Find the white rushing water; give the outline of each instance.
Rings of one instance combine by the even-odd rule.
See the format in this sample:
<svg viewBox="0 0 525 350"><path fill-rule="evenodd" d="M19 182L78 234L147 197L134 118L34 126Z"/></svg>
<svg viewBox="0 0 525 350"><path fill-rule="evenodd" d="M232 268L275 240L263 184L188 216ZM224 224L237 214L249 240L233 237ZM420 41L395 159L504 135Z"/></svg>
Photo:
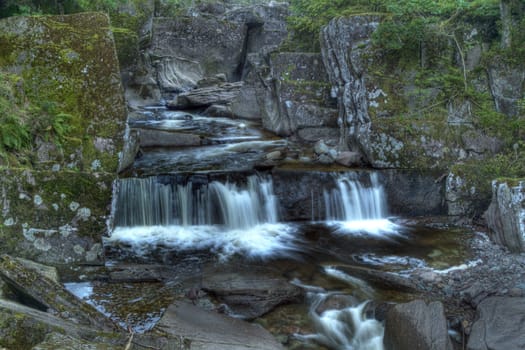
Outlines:
<svg viewBox="0 0 525 350"><path fill-rule="evenodd" d="M124 244L131 247L137 255L146 254L158 247L183 251L208 250L222 258L227 258L232 255L239 254L250 257L288 256L294 249L295 230L290 225L278 223L278 203L273 191L272 180L251 175L244 186L214 181L204 186L197 187L190 182L185 185L163 183L158 177L122 179L120 185L116 208L115 227L110 237L105 240L107 244Z"/></svg>
<svg viewBox="0 0 525 350"><path fill-rule="evenodd" d="M358 305L345 308L339 310L335 309L329 309L324 311L319 314L317 310L320 305L330 296L330 293L308 293L311 300L311 304L309 314L314 323L315 328L317 333L308 335L296 335L297 338L306 341L313 341L335 350L384 350L383 344L384 328L380 322L372 318L367 318L365 310L367 302L364 302Z"/></svg>
<svg viewBox="0 0 525 350"><path fill-rule="evenodd" d="M120 227L171 225L189 226L194 225L221 225L228 229L241 229L250 228L260 224L276 223L278 219L277 206L277 201L273 193L273 187L271 179L264 179L257 176L249 176L245 186L215 181L203 186L195 186L191 181L184 185L179 184L163 183L161 178L153 176L145 178L130 178L120 180L115 212L115 226Z"/></svg>
<svg viewBox="0 0 525 350"><path fill-rule="evenodd" d="M399 226L387 219L387 211L386 198L383 187L379 183L376 173L370 174L370 186L365 186L351 174L343 174L338 176L336 180L337 186L330 190L324 190L323 195L325 210L325 220L334 225L339 233L344 233L365 234L379 236L383 236L386 234L398 234Z"/></svg>

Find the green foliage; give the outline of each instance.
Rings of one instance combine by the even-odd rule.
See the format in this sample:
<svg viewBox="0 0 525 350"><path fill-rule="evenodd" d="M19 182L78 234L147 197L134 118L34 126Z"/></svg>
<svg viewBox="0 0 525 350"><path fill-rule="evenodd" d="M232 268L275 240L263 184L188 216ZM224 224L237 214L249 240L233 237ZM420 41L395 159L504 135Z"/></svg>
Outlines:
<svg viewBox="0 0 525 350"><path fill-rule="evenodd" d="M377 12L382 10L382 6L383 0L317 0L313 1L309 0L293 0L289 2L292 14L288 20L290 26L293 31L293 36L287 44L289 49L300 51L319 51L319 32L322 26L326 25L332 18L366 12Z"/></svg>
<svg viewBox="0 0 525 350"><path fill-rule="evenodd" d="M17 80L11 75L0 72L0 158L6 159L8 151L16 152L20 151L29 145L30 139L29 129L26 121L26 117L24 111L20 105L19 100L15 93L14 82Z"/></svg>
<svg viewBox="0 0 525 350"><path fill-rule="evenodd" d="M480 200L489 201L491 196L491 182L495 179L521 179L525 178L525 141L519 141L514 143L512 148L503 153L498 154L488 159L478 160L471 160L465 163L457 164L452 168L452 172L467 180L468 185L476 188L477 196Z"/></svg>
<svg viewBox="0 0 525 350"><path fill-rule="evenodd" d="M34 138L40 138L46 141L54 141L57 146L60 146L64 141L68 134L73 128L72 122L74 118L72 115L61 111L59 104L52 101L43 101L38 105L30 110L31 119L33 122L31 125L31 133Z"/></svg>
<svg viewBox="0 0 525 350"><path fill-rule="evenodd" d="M54 143L59 147L65 140L73 127L71 122L75 117L62 111L59 103L50 101L43 101L38 104L32 104L26 100L25 95L21 92L17 92L17 86L22 86L22 80L17 75L5 73L0 71L0 159L5 161L12 160L20 162L27 162L26 155L31 151L34 146L34 140L39 139Z"/></svg>

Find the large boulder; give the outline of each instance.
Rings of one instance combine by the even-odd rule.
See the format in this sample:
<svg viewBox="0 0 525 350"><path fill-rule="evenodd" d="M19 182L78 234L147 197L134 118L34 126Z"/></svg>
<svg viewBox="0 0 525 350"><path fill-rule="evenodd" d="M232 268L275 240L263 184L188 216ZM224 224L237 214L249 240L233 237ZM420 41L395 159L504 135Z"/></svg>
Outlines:
<svg viewBox="0 0 525 350"><path fill-rule="evenodd" d="M3 206L0 216L0 251L38 260L45 263L58 264L80 262L93 264L101 262L101 237L107 231L106 220L110 213L112 182L116 176L125 128L126 112L114 42L108 17L100 13L85 13L66 16L12 17L0 20L0 69L17 77L17 89L24 94L25 102L30 107L39 106L56 119L53 128L64 127L60 147L44 138L37 140L31 162L23 167L6 167L0 170L0 196Z"/></svg>
<svg viewBox="0 0 525 350"><path fill-rule="evenodd" d="M396 305L387 312L385 327L384 343L386 350L452 350L453 348L447 329L447 324L444 312L444 308L441 302L432 302L428 304L421 300L416 300L408 303Z"/></svg>
<svg viewBox="0 0 525 350"><path fill-rule="evenodd" d="M523 316L525 313L525 298L497 297L489 297L481 302L477 307L476 316L476 320L473 325L467 345L467 350L494 350L525 349L525 320Z"/></svg>
<svg viewBox="0 0 525 350"><path fill-rule="evenodd" d="M490 231L490 237L496 242L506 247L513 252L521 252L525 251L525 181L518 181L515 183L508 181L493 181L492 186L493 194L491 203L485 215Z"/></svg>

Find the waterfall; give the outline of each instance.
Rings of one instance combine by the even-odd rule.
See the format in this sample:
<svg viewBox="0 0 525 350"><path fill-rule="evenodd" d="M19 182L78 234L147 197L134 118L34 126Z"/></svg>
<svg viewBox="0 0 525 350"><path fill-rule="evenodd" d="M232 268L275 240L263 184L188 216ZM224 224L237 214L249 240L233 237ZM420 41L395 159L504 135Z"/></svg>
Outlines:
<svg viewBox="0 0 525 350"><path fill-rule="evenodd" d="M325 189L323 192L325 214L324 219L337 226L336 232L343 233L364 233L384 237L384 234L399 234L399 226L387 219L387 209L384 191L378 180L377 174L373 173L370 176L369 186L365 186L357 177L355 173L337 174L335 188L329 190Z"/></svg>
<svg viewBox="0 0 525 350"><path fill-rule="evenodd" d="M377 174L371 174L370 179L371 187L364 187L357 179L353 178L351 174L342 174L336 179L337 187L331 190L325 190L323 193L325 208L325 220L353 221L360 220L380 219L384 218L386 214L385 196L382 186L380 186L377 178Z"/></svg>
<svg viewBox="0 0 525 350"><path fill-rule="evenodd" d="M120 180L115 215L115 226L128 227L134 226L173 225L187 226L194 225L223 225L229 229L249 228L264 223L276 223L278 219L277 210L277 200L273 192L272 180L250 175L245 186L214 181L205 186L195 186L191 181L184 185L178 184L165 184L156 177L140 178L130 178Z"/></svg>
<svg viewBox="0 0 525 350"><path fill-rule="evenodd" d="M119 180L114 216L114 228L110 236L105 239L106 246L113 246L132 250L133 254L146 256L157 249L182 251L208 250L216 254L222 259L226 259L235 254L241 254L246 257L290 256L296 250L294 228L290 225L278 223L278 201L273 192L273 184L271 179L251 175L243 185L213 181L205 185L189 181L185 184L166 183L166 177L131 178Z"/></svg>

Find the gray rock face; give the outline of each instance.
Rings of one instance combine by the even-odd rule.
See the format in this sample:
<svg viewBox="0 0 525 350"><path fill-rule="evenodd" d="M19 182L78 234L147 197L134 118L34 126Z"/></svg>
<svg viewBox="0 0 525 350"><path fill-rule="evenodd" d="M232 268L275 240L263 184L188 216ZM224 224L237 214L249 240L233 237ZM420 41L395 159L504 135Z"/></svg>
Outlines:
<svg viewBox="0 0 525 350"><path fill-rule="evenodd" d="M384 343L386 349L393 350L452 350L453 348L450 338L447 331L447 325L445 317L443 305L439 302L433 302L427 305L423 300L416 300L411 302L403 304L399 304L390 309L387 313L385 328Z"/></svg>
<svg viewBox="0 0 525 350"><path fill-rule="evenodd" d="M460 176L453 173L449 173L446 178L445 195L449 216L457 220L462 220L462 218L472 218L477 211L476 202L473 200L476 192L476 188L469 185L467 181Z"/></svg>
<svg viewBox="0 0 525 350"><path fill-rule="evenodd" d="M316 129L320 127L326 127L337 128L337 112L334 105L330 105L330 87L328 79L320 54L298 53L280 53L271 55L270 64L274 91L279 107L279 121L272 120L271 111L263 111L263 123L268 130L276 129L275 124L286 125L286 130L282 130L288 134L293 134L302 129Z"/></svg>
<svg viewBox="0 0 525 350"><path fill-rule="evenodd" d="M497 297L490 297L481 302L477 308L476 321L474 322L467 346L467 350L494 350L525 349L525 320L523 316L525 313L525 298Z"/></svg>
<svg viewBox="0 0 525 350"><path fill-rule="evenodd" d="M505 182L493 181L492 186L493 192L492 201L485 215L490 231L490 237L497 243L507 247L511 252L521 252L525 251L525 181L520 181L515 187Z"/></svg>
<svg viewBox="0 0 525 350"><path fill-rule="evenodd" d="M246 35L246 29L243 24L221 20L215 17L194 16L196 17L154 18L152 32L151 55L160 59L169 58L178 62L172 70L178 74L186 74L186 68L190 68L191 76L186 76L182 81L191 82L199 75L199 66L204 76L211 76L221 73L225 73L229 81L239 80L238 66L241 61ZM166 75L165 79L170 80L170 76ZM174 81L179 77L173 76Z"/></svg>
<svg viewBox="0 0 525 350"><path fill-rule="evenodd" d="M224 105L229 104L238 96L243 84L242 82L237 82L235 83L228 83L195 89L190 91L179 94L174 100L167 102L167 107L173 109L184 109L202 107L206 107L215 104L220 104Z"/></svg>
<svg viewBox="0 0 525 350"><path fill-rule="evenodd" d="M323 60L331 83L333 93L337 96L339 108L339 122L341 129L340 147L342 150L363 151L363 144L367 137L371 122L368 112L368 95L365 82L364 71L366 65L363 57L369 45L371 35L379 23L379 18L371 16L355 16L350 18L338 18L331 21L321 32L321 47Z"/></svg>
<svg viewBox="0 0 525 350"><path fill-rule="evenodd" d="M518 115L519 109L518 101L523 97L523 89L525 82L525 71L523 68L511 67L500 62L493 62L493 63L488 70L490 90L494 99L496 110L508 116L514 116Z"/></svg>
<svg viewBox="0 0 525 350"><path fill-rule="evenodd" d="M446 215L446 209L444 203L443 182L439 180L439 175L417 171L403 170L383 170L377 172L379 180L384 189L390 214L406 216L437 215ZM323 196L323 190L330 190L335 186L334 173L309 171L299 171L280 169L274 169L272 173L274 184L274 192L279 199L284 213L283 221L324 219L325 210ZM368 181L369 175L366 171L355 171L356 177L364 182Z"/></svg>
<svg viewBox="0 0 525 350"><path fill-rule="evenodd" d="M244 321L213 312L202 309L189 303L179 302L168 307L155 329L175 337L180 337L185 339L184 344L196 350L244 350L255 349L266 350L283 349L283 347L275 340L271 334L258 325L248 323Z"/></svg>
<svg viewBox="0 0 525 350"><path fill-rule="evenodd" d="M288 34L287 25L287 17L289 14L288 4L284 3L274 4L268 5L257 5L249 7L243 7L227 12L223 17L230 21L241 23L246 25L248 29L247 53L252 53L256 52L267 53L275 49L286 39Z"/></svg>

